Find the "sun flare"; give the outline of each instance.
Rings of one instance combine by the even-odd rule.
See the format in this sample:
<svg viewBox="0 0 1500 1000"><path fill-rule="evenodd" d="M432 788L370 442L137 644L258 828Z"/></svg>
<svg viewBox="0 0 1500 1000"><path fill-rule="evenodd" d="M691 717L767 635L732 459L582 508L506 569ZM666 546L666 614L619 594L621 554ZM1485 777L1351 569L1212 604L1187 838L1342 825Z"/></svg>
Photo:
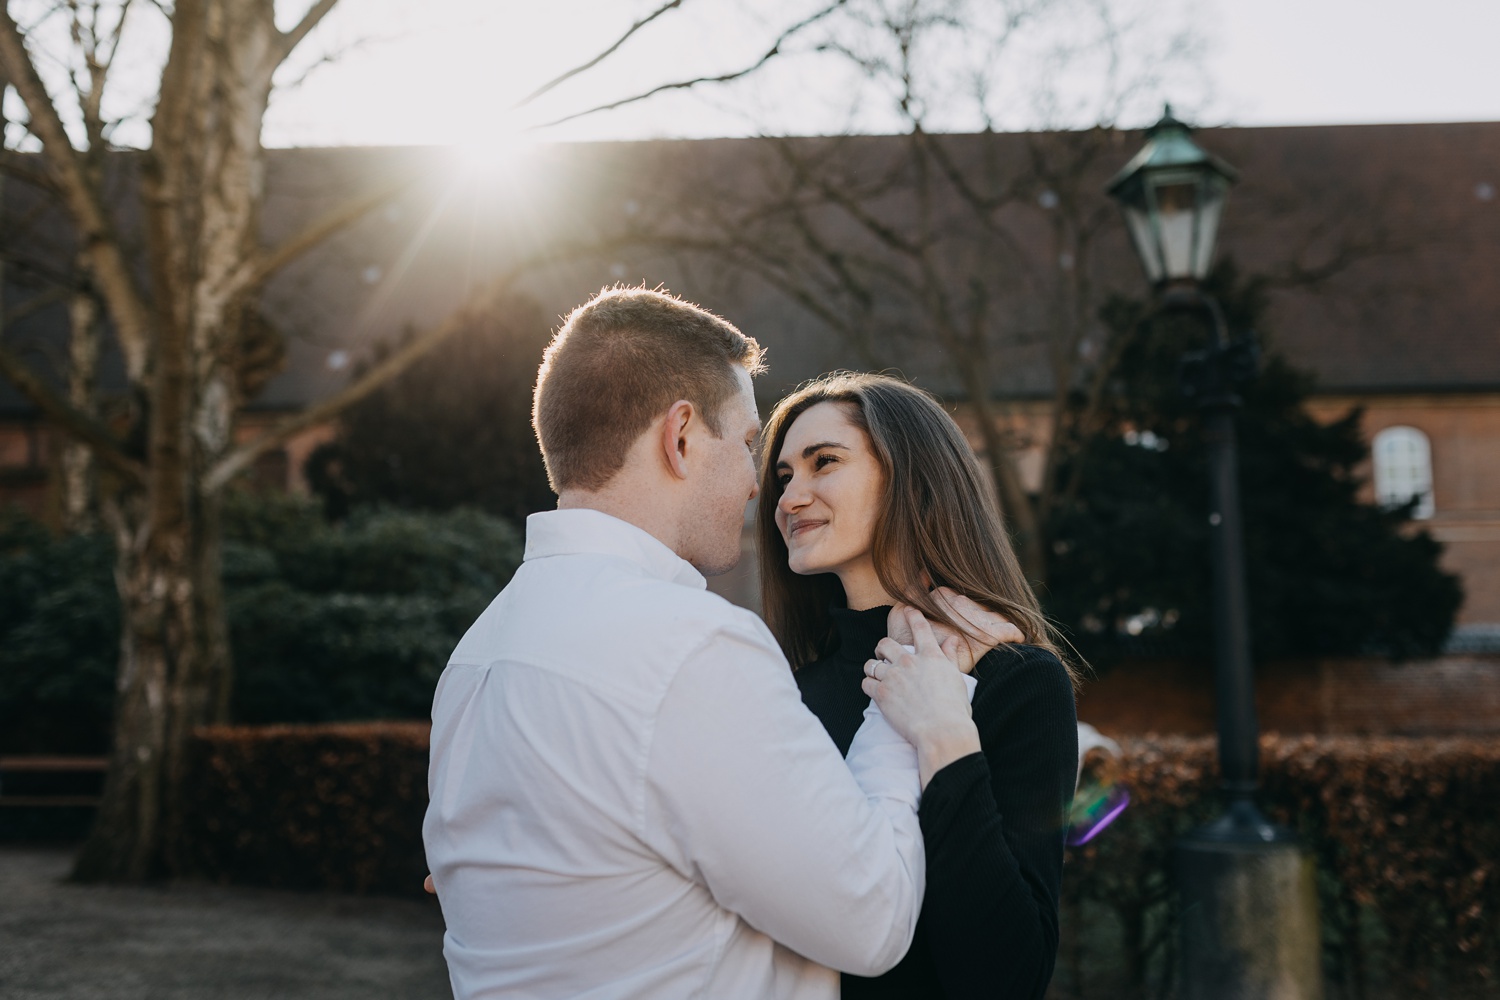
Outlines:
<svg viewBox="0 0 1500 1000"><path fill-rule="evenodd" d="M517 130L494 130L483 136L475 137L450 147L451 163L455 172L462 177L484 180L518 176L537 143L530 134Z"/></svg>

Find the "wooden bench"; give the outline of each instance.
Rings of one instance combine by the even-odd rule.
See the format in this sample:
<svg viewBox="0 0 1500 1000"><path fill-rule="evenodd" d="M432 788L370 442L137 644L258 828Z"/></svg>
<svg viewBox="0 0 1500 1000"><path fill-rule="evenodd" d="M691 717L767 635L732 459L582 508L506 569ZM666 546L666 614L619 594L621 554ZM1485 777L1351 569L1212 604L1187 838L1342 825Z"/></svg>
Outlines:
<svg viewBox="0 0 1500 1000"><path fill-rule="evenodd" d="M101 757L65 756L13 756L0 758L0 807L97 807L101 798L96 795L43 794L7 795L4 789L4 778L8 775L33 774L73 774L102 773L107 770L108 759Z"/></svg>

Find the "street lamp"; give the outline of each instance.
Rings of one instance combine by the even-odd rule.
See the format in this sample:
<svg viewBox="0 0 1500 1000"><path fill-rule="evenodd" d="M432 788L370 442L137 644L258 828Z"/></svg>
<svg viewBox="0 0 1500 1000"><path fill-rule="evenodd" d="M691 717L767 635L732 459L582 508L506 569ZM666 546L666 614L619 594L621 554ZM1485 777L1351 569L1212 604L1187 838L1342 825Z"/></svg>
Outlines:
<svg viewBox="0 0 1500 1000"><path fill-rule="evenodd" d="M1197 145L1189 128L1172 116L1169 105L1163 118L1149 130L1147 144L1108 185L1108 193L1120 202L1134 246L1165 310L1194 312L1207 318L1210 330L1209 347L1183 358L1182 388L1199 403L1208 444L1212 510L1209 515L1214 581L1214 652L1218 746L1225 809L1218 818L1188 834L1175 845L1180 928L1183 1000L1316 1000L1322 996L1320 945L1313 863L1290 831L1267 820L1257 808L1258 748L1239 486L1235 414L1241 403L1234 389L1253 374L1257 357L1252 343L1230 340L1220 305L1200 284L1210 270L1222 208L1238 172Z"/></svg>
<svg viewBox="0 0 1500 1000"><path fill-rule="evenodd" d="M1133 243L1152 285L1204 280L1209 272L1224 201L1239 172L1200 147L1191 139L1191 130L1173 117L1169 104L1162 119L1148 131L1148 142L1108 185L1108 192L1120 202Z"/></svg>

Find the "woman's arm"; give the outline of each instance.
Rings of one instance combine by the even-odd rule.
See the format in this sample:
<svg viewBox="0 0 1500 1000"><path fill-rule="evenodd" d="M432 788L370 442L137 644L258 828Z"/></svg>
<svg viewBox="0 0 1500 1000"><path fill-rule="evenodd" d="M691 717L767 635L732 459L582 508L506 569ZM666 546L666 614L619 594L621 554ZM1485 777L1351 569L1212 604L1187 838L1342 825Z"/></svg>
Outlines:
<svg viewBox="0 0 1500 1000"><path fill-rule="evenodd" d="M980 731L982 752L964 757L936 773L927 787L919 811L926 847L929 886L923 910L929 946L948 1000L984 997L990 1000L1040 1000L1050 982L1058 945L1058 900L1062 865L1065 816L1075 783L1077 750L1076 716L1070 678L1056 657L1035 647L1015 647L988 655L980 665L981 684L974 701L974 720Z"/></svg>

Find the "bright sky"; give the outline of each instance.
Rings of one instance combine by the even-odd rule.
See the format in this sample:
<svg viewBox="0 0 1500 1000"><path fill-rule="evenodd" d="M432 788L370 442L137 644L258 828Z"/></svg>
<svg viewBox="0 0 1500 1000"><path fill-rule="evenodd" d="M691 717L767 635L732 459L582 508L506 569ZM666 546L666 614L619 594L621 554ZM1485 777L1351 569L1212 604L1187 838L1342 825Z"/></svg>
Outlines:
<svg viewBox="0 0 1500 1000"><path fill-rule="evenodd" d="M607 62L540 103L536 115L508 115L507 108L536 85L602 49L656 0L550 0L524 3L493 0L430 0L419 7L404 0L343 0L318 41L330 48L359 43L278 99L266 126L270 145L458 143L505 132L680 76L737 68L762 52L781 18L811 5L797 0L691 0L639 34ZM1198 64L1202 75L1159 88L1204 123L1278 124L1500 120L1500 63L1493 51L1500 34L1500 3L1493 0L1430 0L1419 7L1408 0L1199 0L1158 19L1158 35L1186 25L1204 43ZM790 132L833 131L853 122L877 131L892 120L877 111L878 97L854 110L851 76L826 60L801 55L754 87L708 90L700 97L670 97L551 130L548 137L563 139L634 138L748 134L761 127ZM1024 114L996 119L1001 128L1031 125ZM1120 113L1121 124L1138 124L1143 105ZM1157 0L1152 11L1172 9L1168 0ZM1093 79L1085 66L1069 78Z"/></svg>
<svg viewBox="0 0 1500 1000"><path fill-rule="evenodd" d="M765 71L737 85L675 94L537 132L535 125L666 82L743 68L763 53L779 30L827 0L689 0L644 29L607 60L517 114L508 109L542 83L604 49L661 0L344 0L283 68L264 133L267 145L506 144L515 133L565 140L896 130L892 93L870 85L845 58L807 51L827 35L805 34ZM1204 124L1287 124L1500 120L1499 0L1262 0L923 0L967 12L965 31L934 34L919 51L933 128L948 130L1007 129L1090 124L1102 120L1129 126L1150 123L1168 98L1185 118ZM134 115L112 137L123 145L144 144L155 76L168 41L161 17L150 5L136 4L106 102L107 115ZM51 52L67 51L66 26L48 0L7 0L22 24L40 24L34 44ZM891 53L844 18L836 35L869 59ZM1107 8L1123 42L1118 63L1104 59L1096 11ZM999 48L1000 16L1015 9L1032 12L1024 27ZM910 0L850 0L846 11L901 10ZM312 0L277 0L278 20L289 25ZM971 95L982 77L993 96L982 115ZM42 60L51 88L60 92L62 64ZM1125 94L1112 105L1103 96Z"/></svg>
<svg viewBox="0 0 1500 1000"><path fill-rule="evenodd" d="M1419 5L1405 0L1211 0L1215 11L1212 40L1216 50L1207 67L1219 90L1224 117L1238 124L1390 123L1500 120L1500 62L1495 49L1500 39L1500 4L1492 0L1427 0Z"/></svg>

